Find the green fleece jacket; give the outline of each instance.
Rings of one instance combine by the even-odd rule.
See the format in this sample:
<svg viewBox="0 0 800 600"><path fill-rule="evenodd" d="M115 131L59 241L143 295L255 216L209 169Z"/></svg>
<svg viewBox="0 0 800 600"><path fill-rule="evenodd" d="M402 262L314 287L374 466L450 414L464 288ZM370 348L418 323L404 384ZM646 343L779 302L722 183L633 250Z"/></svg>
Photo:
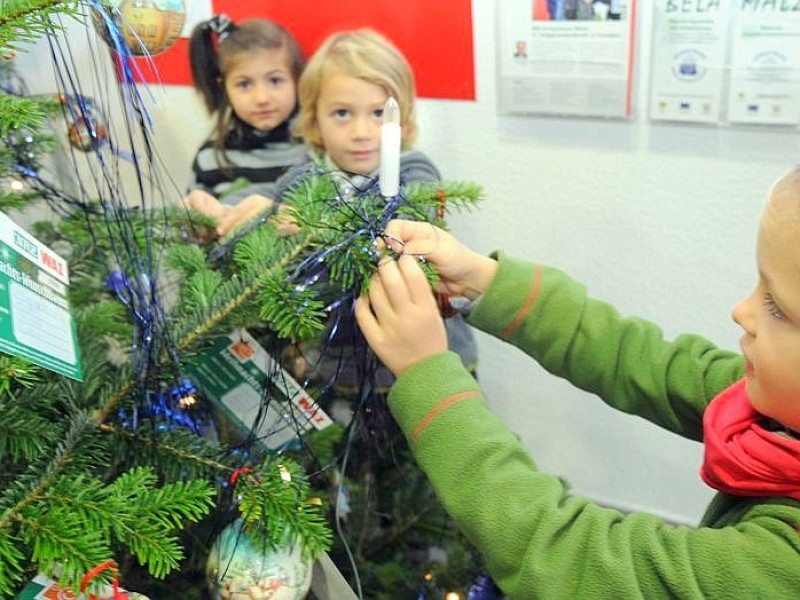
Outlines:
<svg viewBox="0 0 800 600"><path fill-rule="evenodd" d="M568 493L563 480L542 472L511 430L490 412L481 389L455 354L448 352L431 356L408 369L396 382L389 395L389 406L448 512L486 558L490 574L510 598L568 599L693 598L779 599L800 598L800 503L784 498L741 498L717 494L698 529L671 525L648 513L625 515ZM685 335L666 342L659 327L640 319L622 317L611 305L588 298L584 287L556 269L498 255L499 272L470 316L469 324L516 345L549 371L594 394L617 409L643 417L686 438L702 440L702 412L715 395L744 375L741 355L718 348L699 336ZM553 399L538 398L533 390L530 401L549 402Z"/></svg>

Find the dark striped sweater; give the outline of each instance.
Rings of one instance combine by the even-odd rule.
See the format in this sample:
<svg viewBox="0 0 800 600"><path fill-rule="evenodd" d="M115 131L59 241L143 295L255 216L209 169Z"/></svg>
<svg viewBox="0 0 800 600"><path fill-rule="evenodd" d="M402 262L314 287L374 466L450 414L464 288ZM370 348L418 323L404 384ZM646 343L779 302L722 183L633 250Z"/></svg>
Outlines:
<svg viewBox="0 0 800 600"><path fill-rule="evenodd" d="M212 139L206 140L198 151L192 164L191 180L187 189L203 189L228 204L235 204L249 194L259 194L272 198L275 194L275 181L290 168L308 160L308 153L304 145L291 139L289 133L289 122L267 133L263 133L245 125L231 131L226 138L226 154L229 164L221 164ZM239 187L239 181L246 181L246 187Z"/></svg>

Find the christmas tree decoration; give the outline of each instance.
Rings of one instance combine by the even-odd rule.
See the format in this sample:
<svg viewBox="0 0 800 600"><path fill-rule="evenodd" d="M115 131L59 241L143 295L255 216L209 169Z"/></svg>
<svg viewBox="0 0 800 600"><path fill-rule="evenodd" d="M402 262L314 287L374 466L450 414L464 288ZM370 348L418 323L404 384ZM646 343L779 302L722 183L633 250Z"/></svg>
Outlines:
<svg viewBox="0 0 800 600"><path fill-rule="evenodd" d="M133 56L155 55L168 49L178 40L186 18L186 8L183 0L107 0L102 3L105 10L93 12L96 27L101 35L112 48L117 49L116 30L120 31L122 39ZM107 21L112 18L116 27L112 27Z"/></svg>
<svg viewBox="0 0 800 600"><path fill-rule="evenodd" d="M35 577L15 596L13 600L149 600L148 596L135 592L130 592L119 586L115 578L111 584L105 584L101 586L101 590L95 590L90 593L85 586L80 593L74 593L68 589L63 588L54 580L40 573Z"/></svg>
<svg viewBox="0 0 800 600"><path fill-rule="evenodd" d="M80 96L69 96L61 94L58 99L64 107L64 116L68 124L67 134L70 144L75 148L85 153L108 140L108 130L106 120L95 104L91 99Z"/></svg>
<svg viewBox="0 0 800 600"><path fill-rule="evenodd" d="M379 179L380 191L384 198L391 198L397 196L399 192L400 162L402 135L400 120L400 109L396 100L390 96L385 103L382 116L380 162Z"/></svg>
<svg viewBox="0 0 800 600"><path fill-rule="evenodd" d="M236 521L224 530L214 543L208 560L207 571L209 579L209 587L213 600L247 600L254 599L287 600L301 600L305 598L310 588L313 563L308 557L304 557L302 549L296 544L269 549L256 547L243 533L242 521Z"/></svg>
<svg viewBox="0 0 800 600"><path fill-rule="evenodd" d="M79 18L101 4L92 2L0 3L0 48L47 34L60 88L48 97L62 109L92 115L82 123L92 141L69 155L89 167L72 172L68 178L45 181L38 157L48 153L41 130L47 127L46 113L39 99L11 93L0 95L0 134L12 142L0 148L0 180L19 178L36 198L21 195L9 185L0 196L0 207L24 207L44 198L56 208L60 219L32 226L43 248L57 247L69 266L69 279L33 277L33 260L17 261L4 274L43 291L50 285L59 290L58 305L70 309L82 364L82 382L54 370L51 363L36 365L18 356L0 355L0 462L0 597L11 598L25 585L25 574L38 571L77 596L83 575L113 557L120 566L120 579L130 572L147 574L135 587L150 595L169 576L182 575L197 554L204 564L209 547L189 548L193 538L185 532L201 525L217 532L235 516L241 518L253 542L277 548L284 539L295 539L309 561L327 549L330 539L318 503L311 498L298 466L283 456L280 468L294 475L289 486L271 456L235 450L205 436L196 416L204 403L193 382L183 375L183 364L214 335L230 328L231 309L204 305L201 288L194 288L179 312L167 318L161 258L167 246L186 247L187 233L207 226L201 219L164 204L170 196L157 184L166 180L155 155L146 109L131 78L121 80L116 94L92 89L95 63L82 65L80 74L69 60L73 41L50 23L63 23L65 15ZM125 166L133 171L138 185L127 188L119 178L121 148L112 147L114 139L100 140L95 125L113 97L123 100L124 142L131 144ZM43 268L64 266L51 254L43 255L32 234L16 231L8 243L19 253L40 256ZM230 474L245 465L255 473L231 495ZM211 324L193 319L191 307L207 307L219 314ZM16 303L3 317L6 324L24 316L27 303ZM172 322L187 326L172 331ZM75 187L74 197L62 188Z"/></svg>
<svg viewBox="0 0 800 600"><path fill-rule="evenodd" d="M485 574L479 575L474 584L470 586L469 591L467 596L467 600L502 600L504 597L501 591L490 577Z"/></svg>
<svg viewBox="0 0 800 600"><path fill-rule="evenodd" d="M0 351L19 357L76 380L82 380L82 370L74 323L70 314L66 292L69 281L68 267L66 261L25 231L4 214L0 212L0 313L9 316L0 320Z"/></svg>
<svg viewBox="0 0 800 600"><path fill-rule="evenodd" d="M95 567L85 574L81 582L80 588L81 594L85 594L89 600L149 600L148 598L138 593L130 593L120 587L118 580L118 566L113 560L109 560ZM105 571L111 572L111 579L110 583L103 582L98 585L96 582Z"/></svg>
<svg viewBox="0 0 800 600"><path fill-rule="evenodd" d="M424 574L418 595L416 600L432 600L439 597L440 593L436 585L435 576L433 572L429 571Z"/></svg>
<svg viewBox="0 0 800 600"><path fill-rule="evenodd" d="M0 183L1 188L6 194L22 192L26 187L26 183L24 179L20 177L12 175L4 178Z"/></svg>
<svg viewBox="0 0 800 600"><path fill-rule="evenodd" d="M419 587L414 575L435 567L440 589L456 589L478 572L467 542L454 528L401 438L372 379L377 364L353 323L352 308L378 266L386 224L395 217L443 223L443 197L451 210L470 209L482 196L479 185L459 182L431 182L408 185L400 172L382 194L378 178L368 180L356 195L343 193L338 176L323 163L314 164L284 199L299 232L282 237L265 214L219 244L212 240L213 223L167 200L147 116L131 71L118 82L126 130L93 141L69 156L87 162L89 176L71 197L56 178L48 182L38 168L0 161L0 177L17 176L58 209L59 220L34 226L37 240L62 252L69 265L68 300L76 325L85 381L72 381L41 367L0 367L0 403L8 420L0 421L0 598L14 594L28 569L52 575L56 564L64 565L62 585L76 591L82 573L112 557L121 565L121 580L152 597L200 598L182 593L191 575L211 569L220 597L225 586L233 593L232 571L265 597L279 589L294 593L292 569L307 564L337 542L330 555L364 598L414 597ZM230 390L215 367L191 368L208 356L227 363L251 389L252 416L232 425L241 434L231 443L205 435L206 409L213 401L215 419ZM341 397L336 375L314 378L304 350L318 343L323 348L342 335L353 336L361 377L350 397ZM110 114L108 93L71 83L79 77L65 61L56 63L62 95L88 113ZM0 130L17 137L39 130L30 123L44 112L14 99L15 111L0 110ZM221 555L229 539L257 550L261 566L230 570L238 552ZM25 34L1 23L18 23L29 13L5 13L15 7L0 3L0 41ZM124 165L136 174L136 185L125 187L118 178L122 151L135 158ZM69 55L68 42L49 29L56 58ZM107 3L86 0L78 8L92 8L112 33L115 21L97 14ZM243 364L259 356L251 338L272 358L259 369ZM272 411L279 416L280 431L264 421ZM292 382L280 381L281 369L292 372ZM128 48L118 30L109 39ZM29 9L37 20L53 13ZM26 149L40 151L36 136ZM437 275L425 264L432 282Z"/></svg>

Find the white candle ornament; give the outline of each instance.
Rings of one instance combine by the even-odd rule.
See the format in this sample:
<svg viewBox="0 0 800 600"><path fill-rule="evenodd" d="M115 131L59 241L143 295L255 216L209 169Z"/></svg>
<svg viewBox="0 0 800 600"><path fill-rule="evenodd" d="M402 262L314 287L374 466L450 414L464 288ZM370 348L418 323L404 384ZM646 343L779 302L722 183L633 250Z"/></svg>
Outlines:
<svg viewBox="0 0 800 600"><path fill-rule="evenodd" d="M379 182L380 190L383 197L390 198L397 196L399 192L399 183L401 140L400 109L398 104L393 97L389 97L384 106L382 118L381 137L381 148Z"/></svg>

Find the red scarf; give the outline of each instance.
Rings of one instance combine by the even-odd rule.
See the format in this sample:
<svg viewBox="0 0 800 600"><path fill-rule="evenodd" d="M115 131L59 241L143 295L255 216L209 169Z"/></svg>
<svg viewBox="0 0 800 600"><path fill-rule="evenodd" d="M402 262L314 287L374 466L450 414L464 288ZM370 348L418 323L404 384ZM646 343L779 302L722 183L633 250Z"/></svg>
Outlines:
<svg viewBox="0 0 800 600"><path fill-rule="evenodd" d="M758 422L765 418L753 409L746 392L746 380L742 379L723 391L711 401L704 414L704 438L705 452L704 463L700 471L702 479L711 487L731 495L759 497L785 496L800 500L800 439L786 437L765 428Z"/></svg>

